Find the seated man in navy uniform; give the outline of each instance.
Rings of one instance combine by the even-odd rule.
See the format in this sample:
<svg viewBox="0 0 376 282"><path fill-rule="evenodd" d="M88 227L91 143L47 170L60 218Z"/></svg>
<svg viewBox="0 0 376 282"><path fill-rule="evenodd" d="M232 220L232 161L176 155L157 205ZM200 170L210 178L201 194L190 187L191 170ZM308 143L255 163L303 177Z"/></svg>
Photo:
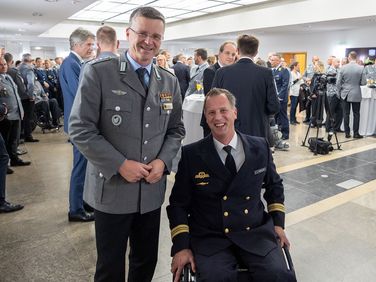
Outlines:
<svg viewBox="0 0 376 282"><path fill-rule="evenodd" d="M211 132L206 138L184 147L170 198L170 204L167 208L173 244L171 253L173 257L171 270L175 275L175 282L178 281L184 265L190 263L198 281L217 282L237 282L237 266L239 262L247 268L252 281L296 281L293 272L287 270L281 247L290 244L284 232L284 190L281 179L277 173L267 141L260 137L252 137L235 131L234 124L237 114L235 97L227 90L214 88L206 96L204 106L205 116ZM264 197L268 206L266 212L260 196L261 188L265 188Z"/></svg>

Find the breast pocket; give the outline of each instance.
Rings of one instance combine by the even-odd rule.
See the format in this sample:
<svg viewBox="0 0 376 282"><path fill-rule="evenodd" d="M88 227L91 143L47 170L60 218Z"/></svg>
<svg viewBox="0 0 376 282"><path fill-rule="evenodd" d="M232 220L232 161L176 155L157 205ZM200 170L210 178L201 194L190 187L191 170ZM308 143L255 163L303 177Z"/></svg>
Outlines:
<svg viewBox="0 0 376 282"><path fill-rule="evenodd" d="M171 112L171 110L166 110L161 107L160 110L159 121L160 129L161 131L165 131L167 128Z"/></svg>
<svg viewBox="0 0 376 282"><path fill-rule="evenodd" d="M116 128L120 129L124 129L128 128L131 123L132 125L132 111L133 101L131 98L125 99L125 96L124 99L106 99L104 103L105 114L106 116L106 123Z"/></svg>

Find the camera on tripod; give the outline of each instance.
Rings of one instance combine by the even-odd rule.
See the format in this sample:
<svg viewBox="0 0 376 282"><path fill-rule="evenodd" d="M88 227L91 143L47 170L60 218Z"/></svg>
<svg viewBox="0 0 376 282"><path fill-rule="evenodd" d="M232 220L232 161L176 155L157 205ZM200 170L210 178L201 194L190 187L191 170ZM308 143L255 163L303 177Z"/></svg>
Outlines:
<svg viewBox="0 0 376 282"><path fill-rule="evenodd" d="M308 141L310 150L315 154L328 154L333 148L331 142L330 142L333 135L335 136L336 141L338 150L340 147L337 136L335 131L331 130L334 120L331 113L327 96L327 86L330 85L330 87L335 87L336 81L336 74L315 74L313 78L313 84L308 93L308 85L306 90L302 86L302 90L309 94L308 100L312 103L312 114L305 138L301 146L305 146L309 133L311 127L317 127L316 137L311 137ZM326 122L330 123L328 135L328 140L326 141L318 137L319 133L319 128L323 125L324 117L324 110L328 117Z"/></svg>

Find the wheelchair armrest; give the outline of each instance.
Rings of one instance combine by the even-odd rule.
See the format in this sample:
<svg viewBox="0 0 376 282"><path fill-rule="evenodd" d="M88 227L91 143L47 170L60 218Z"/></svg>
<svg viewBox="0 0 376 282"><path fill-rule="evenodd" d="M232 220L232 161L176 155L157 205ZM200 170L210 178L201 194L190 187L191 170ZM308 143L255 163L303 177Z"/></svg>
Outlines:
<svg viewBox="0 0 376 282"><path fill-rule="evenodd" d="M192 265L189 264L185 265L181 274L179 282L195 282L196 280L195 273L191 270L191 266Z"/></svg>
<svg viewBox="0 0 376 282"><path fill-rule="evenodd" d="M290 271L294 271L294 267L291 257L288 247L285 244L282 249L283 249L284 256L287 264L287 266Z"/></svg>

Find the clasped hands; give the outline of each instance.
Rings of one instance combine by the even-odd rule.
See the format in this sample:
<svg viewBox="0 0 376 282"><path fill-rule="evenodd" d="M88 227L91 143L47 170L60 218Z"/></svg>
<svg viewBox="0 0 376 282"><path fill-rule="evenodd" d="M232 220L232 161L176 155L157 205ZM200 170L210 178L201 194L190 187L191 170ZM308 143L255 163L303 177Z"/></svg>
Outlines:
<svg viewBox="0 0 376 282"><path fill-rule="evenodd" d="M145 181L151 184L158 182L162 177L165 169L165 165L163 161L159 159L155 159L148 164L144 164L136 161L130 160L125 160L121 166L118 171L122 177L130 183L134 183L140 181L141 179L145 179Z"/></svg>

